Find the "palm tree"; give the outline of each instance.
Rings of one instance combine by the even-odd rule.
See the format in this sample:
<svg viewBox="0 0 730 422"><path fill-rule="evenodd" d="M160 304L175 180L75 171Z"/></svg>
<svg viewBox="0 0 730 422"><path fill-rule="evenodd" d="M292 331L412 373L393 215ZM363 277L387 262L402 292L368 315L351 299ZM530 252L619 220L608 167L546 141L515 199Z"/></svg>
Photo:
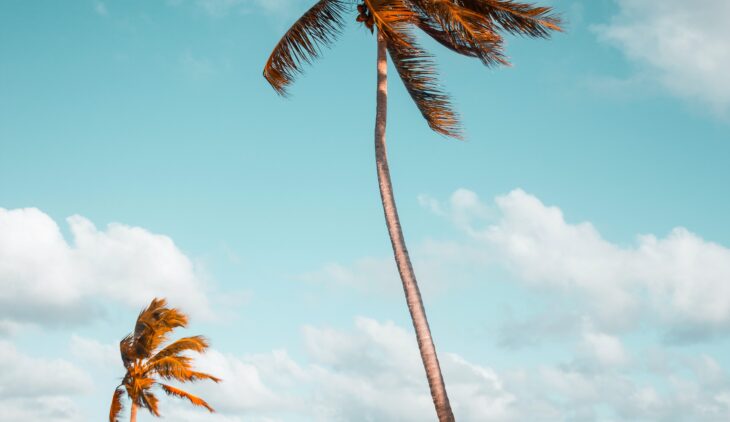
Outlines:
<svg viewBox="0 0 730 422"><path fill-rule="evenodd" d="M539 7L510 0L365 0L357 6L357 21L362 23L372 32L377 30L377 84L375 138L375 153L378 181L386 223L424 366L437 415L441 422L454 420L447 395L421 297L402 233L394 198L388 166L385 141L387 98L387 50L403 83L431 129L445 136L461 139L461 131L458 117L453 110L448 96L438 88L432 57L418 45L413 31L416 27L456 53L477 58L488 66L508 63L502 52L503 39L500 32L536 37L547 37L552 30L560 31L560 19L547 7ZM322 48L333 43L345 24L344 15L352 10L352 0L318 0L285 34L274 49L264 68L263 75L279 94L286 95L288 86L306 63L310 63L320 55Z"/></svg>
<svg viewBox="0 0 730 422"><path fill-rule="evenodd" d="M115 389L109 415L110 422L117 422L122 409L122 398L125 393L131 401L130 422L135 422L138 407L146 408L152 414L159 417L158 400L151 389L157 385L168 395L186 399L194 405L204 407L214 413L213 408L202 399L170 385L159 382L156 378L181 382L190 382L207 379L218 383L220 379L208 374L194 371L191 364L193 359L185 353L191 351L201 353L209 347L208 340L201 336L183 337L162 348L169 334L175 328L187 326L188 320L187 316L177 309L168 307L165 299L154 298L148 307L142 310L137 319L134 331L122 339L120 343L121 356L126 372L120 385Z"/></svg>

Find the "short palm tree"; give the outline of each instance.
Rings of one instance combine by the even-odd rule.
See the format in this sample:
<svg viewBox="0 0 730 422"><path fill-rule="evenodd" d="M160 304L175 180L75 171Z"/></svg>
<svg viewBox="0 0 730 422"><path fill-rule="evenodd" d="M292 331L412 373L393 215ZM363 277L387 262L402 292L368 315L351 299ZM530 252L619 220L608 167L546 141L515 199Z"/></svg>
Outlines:
<svg viewBox="0 0 730 422"><path fill-rule="evenodd" d="M375 138L376 166L382 202L387 226L432 396L439 421L454 421L421 297L402 233L395 203L387 160L385 139L387 97L387 52L407 90L430 127L440 134L455 138L461 138L459 119L453 110L448 96L438 88L432 57L419 46L413 30L417 28L456 53L477 58L487 65L508 64L502 50L503 42L501 32L537 37L547 37L552 30L560 30L560 19L547 7L540 7L509 0L364 0L353 9L353 0L318 0L285 34L274 49L264 68L263 75L279 94L286 95L288 86L302 69L303 64L310 63L319 56L323 47L331 45L345 24L344 17L346 13L357 10L357 21L363 23L371 31L377 31L377 84Z"/></svg>
<svg viewBox="0 0 730 422"><path fill-rule="evenodd" d="M208 374L194 371L192 367L192 358L185 353L192 351L202 353L210 346L203 336L184 337L166 346L162 347L168 338L168 334L176 328L186 326L188 321L187 316L177 309L167 307L167 300L155 298L138 316L134 331L120 341L121 356L126 372L120 385L115 389L109 415L110 422L117 422L122 409L122 399L125 393L131 402L130 422L135 422L138 407L146 408L152 414L159 417L158 400L152 391L153 387L160 387L166 394L189 400L194 405L204 407L213 413L214 409L202 399L170 385L157 381L161 379L182 382L189 382L208 379L218 383L220 379Z"/></svg>

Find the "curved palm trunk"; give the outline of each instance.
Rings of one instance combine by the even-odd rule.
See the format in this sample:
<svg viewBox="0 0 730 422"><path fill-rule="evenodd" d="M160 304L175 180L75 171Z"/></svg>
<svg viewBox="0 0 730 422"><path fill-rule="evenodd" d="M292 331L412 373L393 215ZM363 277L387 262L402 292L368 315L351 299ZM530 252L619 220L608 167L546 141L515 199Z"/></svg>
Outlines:
<svg viewBox="0 0 730 422"><path fill-rule="evenodd" d="M136 403L132 402L130 412L130 422L136 422L137 418L137 408L138 410Z"/></svg>
<svg viewBox="0 0 730 422"><path fill-rule="evenodd" d="M379 187L387 226L391 241L400 277L402 281L407 303L414 327L421 356L425 369L431 393L438 417L440 422L451 422L455 420L452 412L442 376L439 363L415 275L408 254L404 238L402 233L395 203L387 160L385 138L387 107L387 69L386 42L380 33L377 36L377 95L375 137L376 162Z"/></svg>

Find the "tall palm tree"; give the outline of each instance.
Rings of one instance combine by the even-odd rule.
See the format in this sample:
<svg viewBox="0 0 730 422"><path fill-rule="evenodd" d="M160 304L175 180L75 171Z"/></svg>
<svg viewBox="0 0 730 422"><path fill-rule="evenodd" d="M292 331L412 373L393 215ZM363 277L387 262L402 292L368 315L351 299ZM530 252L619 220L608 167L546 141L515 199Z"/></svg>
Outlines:
<svg viewBox="0 0 730 422"><path fill-rule="evenodd" d="M154 298L148 307L142 310L137 319L134 331L122 339L120 343L121 358L126 369L122 382L114 391L109 418L110 422L117 422L122 409L122 399L125 393L131 401L130 422L136 422L137 407L145 408L152 414L159 417L158 400L152 391L152 387L160 387L166 394L188 400L194 405L204 407L214 413L213 408L202 399L170 385L157 381L156 378L181 382L190 382L207 379L218 383L220 379L208 374L194 371L192 367L192 358L186 352L204 352L209 346L208 341L202 336L183 337L162 348L169 335L175 328L187 326L188 320L187 316L177 309L168 307L165 299Z"/></svg>
<svg viewBox="0 0 730 422"><path fill-rule="evenodd" d="M454 52L479 59L488 66L508 63L503 54L503 32L534 37L547 37L552 30L560 31L560 19L547 7L541 7L509 0L363 0L357 7L357 21L362 23L372 32L377 30L377 84L375 138L375 153L378 181L386 223L428 381L438 418L441 422L454 420L447 395L421 297L402 233L394 198L387 159L385 140L387 97L387 50L403 83L431 129L448 137L461 138L459 119L453 110L448 96L438 88L432 57L419 46L413 31L418 28ZM285 34L275 47L264 68L263 75L279 94L286 95L288 86L306 63L310 63L320 55L322 48L333 43L345 24L344 17L346 13L355 11L352 0L318 0Z"/></svg>

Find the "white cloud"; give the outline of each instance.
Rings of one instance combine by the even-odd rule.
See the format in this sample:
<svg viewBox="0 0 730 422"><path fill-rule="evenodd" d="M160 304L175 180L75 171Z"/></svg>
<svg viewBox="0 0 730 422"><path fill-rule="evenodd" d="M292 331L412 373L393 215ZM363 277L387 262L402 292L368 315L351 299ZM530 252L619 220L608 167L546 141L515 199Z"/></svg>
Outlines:
<svg viewBox="0 0 730 422"><path fill-rule="evenodd" d="M70 351L76 358L88 364L91 364L101 368L111 368L118 367L121 363L121 356L117 345L109 344L103 344L95 340L76 335L72 335L70 341Z"/></svg>
<svg viewBox="0 0 730 422"><path fill-rule="evenodd" d="M214 350L196 359L197 368L223 377L223 383L186 385L187 389L205 398L218 412L215 416L184 406L174 405L166 398L161 408L165 416L175 420L193 421L206 420L226 422L241 421L307 420L324 421L420 421L434 419L433 407L414 337L410 332L389 322L382 323L368 318L356 318L354 329L345 331L322 327L307 326L302 329L305 356L297 360L284 350L239 357ZM711 357L703 355L697 357L663 353L669 369L656 373L649 366L657 356L650 353L639 354L636 360L630 359L621 341L586 324L578 350L587 359L554 365L543 362L534 367L499 371L467 360L458 355L441 350L440 360L453 409L458 420L507 422L526 420L604 420L721 421L730 416L730 379L726 371ZM640 382L628 374L640 374Z"/></svg>
<svg viewBox="0 0 730 422"><path fill-rule="evenodd" d="M730 329L730 249L705 240L683 228L676 228L664 239L651 235L638 235L635 246L626 247L605 240L592 224L586 222L574 224L567 222L560 208L544 205L539 199L520 190L495 198L499 218L487 222L478 217L467 223L466 233L483 243L483 247L496 256L526 283L535 288L546 288L589 302L587 311L606 328L614 329L634 325L641 313L660 320L676 332L691 335L707 334ZM451 214L469 215L469 207L488 207L478 202L471 201L451 206Z"/></svg>
<svg viewBox="0 0 730 422"><path fill-rule="evenodd" d="M178 249L170 238L150 232L141 228L112 223L104 230L99 230L88 220L80 216L67 218L73 241L69 244L62 235L59 226L47 215L35 208L8 210L0 208L0 313L0 320L49 324L78 323L93 317L100 301L107 300L136 308L144 306L155 296L167 297L173 303L193 315L208 316L210 311L200 270Z"/></svg>
<svg viewBox="0 0 730 422"><path fill-rule="evenodd" d="M34 358L24 355L11 343L0 340L0 414L4 420L45 421L72 421L80 419L80 411L72 398L77 395L87 393L92 389L92 382L88 374L68 362L58 359L51 360Z"/></svg>
<svg viewBox="0 0 730 422"><path fill-rule="evenodd" d="M730 27L727 23L727 18L730 14L730 2L723 0L701 0L690 2L679 0L617 0L619 11L609 24L596 27L602 39L619 47L628 58L646 67L657 74L660 82L675 94L709 104L717 112L727 111L730 104L730 74L727 70L730 66Z"/></svg>
<svg viewBox="0 0 730 422"><path fill-rule="evenodd" d="M367 318L357 318L354 331L348 332L326 328L308 326L303 329L304 342L308 363L299 363L282 350L239 358L214 351L198 358L197 364L200 369L221 376L225 381L218 385L202 385L193 387L204 397L226 418L236 417L281 418L295 416L294 421L309 418L320 421L382 421L386 420L415 421L434 419L434 410L414 335L392 323L383 323ZM492 370L466 361L458 355L445 353L441 357L441 364L450 393L452 405L458 418L465 421L510 420L514 398L505 392L499 376Z"/></svg>
<svg viewBox="0 0 730 422"><path fill-rule="evenodd" d="M596 364L607 367L611 367L622 366L628 363L629 357L620 339L617 337L603 333L590 330L583 333L583 348L589 359L593 360Z"/></svg>

